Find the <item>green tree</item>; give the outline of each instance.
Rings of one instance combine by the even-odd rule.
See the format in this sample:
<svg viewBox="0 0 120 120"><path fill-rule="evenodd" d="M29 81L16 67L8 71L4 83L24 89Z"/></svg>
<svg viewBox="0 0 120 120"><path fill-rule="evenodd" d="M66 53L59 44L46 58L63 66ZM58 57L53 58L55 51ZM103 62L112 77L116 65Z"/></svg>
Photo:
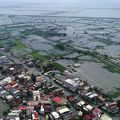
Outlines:
<svg viewBox="0 0 120 120"><path fill-rule="evenodd" d="M119 111L120 113L120 100L118 100L117 103Z"/></svg>

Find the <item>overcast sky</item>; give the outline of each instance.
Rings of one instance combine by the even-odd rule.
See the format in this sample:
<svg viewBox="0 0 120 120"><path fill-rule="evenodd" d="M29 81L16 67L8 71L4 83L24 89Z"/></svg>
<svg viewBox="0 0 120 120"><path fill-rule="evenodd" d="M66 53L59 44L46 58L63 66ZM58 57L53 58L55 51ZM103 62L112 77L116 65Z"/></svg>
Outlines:
<svg viewBox="0 0 120 120"><path fill-rule="evenodd" d="M54 3L63 5L61 4L64 4L68 6L74 4L76 4L80 6L81 7L104 7L108 8L109 7L120 8L120 0L0 0L1 5L2 3L11 4L15 4L17 2L21 2L26 3L24 2L31 3L44 3L42 4L46 3L50 3L53 4Z"/></svg>

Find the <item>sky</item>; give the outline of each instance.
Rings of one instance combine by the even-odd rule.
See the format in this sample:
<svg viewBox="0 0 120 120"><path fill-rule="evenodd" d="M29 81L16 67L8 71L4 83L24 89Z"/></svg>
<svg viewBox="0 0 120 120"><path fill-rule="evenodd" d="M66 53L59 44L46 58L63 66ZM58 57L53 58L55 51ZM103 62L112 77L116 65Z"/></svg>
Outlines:
<svg viewBox="0 0 120 120"><path fill-rule="evenodd" d="M58 4L63 5L69 5L67 6L71 5L75 5L75 4L81 7L91 7L100 8L98 7L102 8L100 7L107 8L120 8L120 0L0 0L0 4L2 5L3 4L14 4L18 2L19 3L38 3L47 4L45 3L60 5Z"/></svg>

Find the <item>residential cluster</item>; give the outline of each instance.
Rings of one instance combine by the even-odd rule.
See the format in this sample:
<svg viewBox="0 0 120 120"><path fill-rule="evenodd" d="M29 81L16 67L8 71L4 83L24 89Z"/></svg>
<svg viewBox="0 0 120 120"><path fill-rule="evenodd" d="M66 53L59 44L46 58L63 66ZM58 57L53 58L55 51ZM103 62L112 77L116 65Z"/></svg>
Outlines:
<svg viewBox="0 0 120 120"><path fill-rule="evenodd" d="M107 96L102 93L99 88L97 88L88 84L87 81L84 81L79 78L71 76L69 73L69 69L65 70L65 71L61 76L61 72L54 70L48 71L40 74L36 74L25 67L24 63L15 63L6 58L6 56L2 56L0 60L0 75L0 97L5 104L9 104L10 108L8 111L3 113L3 118L6 120L77 120L75 119L82 120L112 120L112 116L116 116L117 115L119 111L118 110L117 102L108 100ZM77 64L73 66L73 68L77 67L81 66ZM33 63L35 61L34 60L30 58L31 59Z"/></svg>

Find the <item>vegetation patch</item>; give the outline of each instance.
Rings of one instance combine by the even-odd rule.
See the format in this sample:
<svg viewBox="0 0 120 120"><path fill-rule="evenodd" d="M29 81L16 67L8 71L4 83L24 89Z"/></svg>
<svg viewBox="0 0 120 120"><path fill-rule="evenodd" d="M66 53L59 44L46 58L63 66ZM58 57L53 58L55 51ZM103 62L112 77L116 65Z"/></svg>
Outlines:
<svg viewBox="0 0 120 120"><path fill-rule="evenodd" d="M110 100L111 99L116 98L120 96L120 90L114 92L110 94L109 95Z"/></svg>
<svg viewBox="0 0 120 120"><path fill-rule="evenodd" d="M45 72L53 70L59 70L62 74L64 72L65 68L65 67L58 63L54 62L50 62L46 64L43 66L43 68Z"/></svg>
<svg viewBox="0 0 120 120"><path fill-rule="evenodd" d="M19 50L24 50L28 47L19 40L16 40L13 46L12 45L12 49Z"/></svg>
<svg viewBox="0 0 120 120"><path fill-rule="evenodd" d="M65 50L65 46L62 44L58 44L54 46L55 48L60 50L63 51Z"/></svg>
<svg viewBox="0 0 120 120"><path fill-rule="evenodd" d="M120 73L120 70L117 69L110 65L107 65L102 67L108 70L113 73Z"/></svg>
<svg viewBox="0 0 120 120"><path fill-rule="evenodd" d="M53 68L57 70L58 70L63 73L65 69L65 67L58 63L54 62L55 63L52 63Z"/></svg>
<svg viewBox="0 0 120 120"><path fill-rule="evenodd" d="M58 33L57 31L53 30L48 30L44 31L40 29L34 29L36 28L29 30L27 30L20 33L24 36L35 35L43 36L41 37L45 38L57 36L60 37L65 37L66 35L66 33Z"/></svg>
<svg viewBox="0 0 120 120"><path fill-rule="evenodd" d="M41 61L42 62L49 60L51 57L49 56L41 55L38 51L34 51L28 54L31 55L32 55L33 58Z"/></svg>

